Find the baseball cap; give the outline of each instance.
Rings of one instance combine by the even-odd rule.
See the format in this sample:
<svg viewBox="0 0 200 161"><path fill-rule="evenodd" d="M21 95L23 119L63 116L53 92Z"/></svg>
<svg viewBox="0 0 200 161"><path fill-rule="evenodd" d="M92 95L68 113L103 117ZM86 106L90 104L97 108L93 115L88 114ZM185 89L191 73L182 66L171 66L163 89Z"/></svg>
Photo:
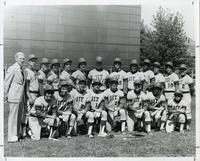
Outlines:
<svg viewBox="0 0 200 161"><path fill-rule="evenodd" d="M115 58L114 61L114 63L117 62L121 63L121 59L119 58Z"/></svg>
<svg viewBox="0 0 200 161"><path fill-rule="evenodd" d="M103 58L101 56L97 56L96 58L96 62L103 62Z"/></svg>
<svg viewBox="0 0 200 161"><path fill-rule="evenodd" d="M118 84L118 79L115 77L114 77L110 79L110 83L113 83Z"/></svg>
<svg viewBox="0 0 200 161"><path fill-rule="evenodd" d="M161 85L158 81L158 83L155 83L152 88L155 89L153 88L157 88L162 89Z"/></svg>
<svg viewBox="0 0 200 161"><path fill-rule="evenodd" d="M28 60L35 59L39 59L33 54L32 54L28 56Z"/></svg>
<svg viewBox="0 0 200 161"><path fill-rule="evenodd" d="M78 63L86 63L86 62L85 58L79 58Z"/></svg>
<svg viewBox="0 0 200 161"><path fill-rule="evenodd" d="M138 61L136 59L132 59L131 62L130 66L131 65L138 65Z"/></svg>
<svg viewBox="0 0 200 161"><path fill-rule="evenodd" d="M186 64L181 64L180 67L180 69L187 69L187 68Z"/></svg>
<svg viewBox="0 0 200 161"><path fill-rule="evenodd" d="M85 84L87 81L85 77L81 77L79 78L78 79L78 83L84 82Z"/></svg>
<svg viewBox="0 0 200 161"><path fill-rule="evenodd" d="M153 65L156 66L160 67L161 66L159 62L154 62Z"/></svg>
<svg viewBox="0 0 200 161"><path fill-rule="evenodd" d="M138 79L137 79L134 81L134 85L141 85L141 81Z"/></svg>
<svg viewBox="0 0 200 161"><path fill-rule="evenodd" d="M173 68L173 63L170 61L166 63L166 66L169 66Z"/></svg>
<svg viewBox="0 0 200 161"><path fill-rule="evenodd" d="M51 64L60 64L58 60L59 59L54 58L53 60L52 58Z"/></svg>
<svg viewBox="0 0 200 161"><path fill-rule="evenodd" d="M97 84L102 85L101 81L98 79L94 79L96 80L93 80L92 86L93 85Z"/></svg>
<svg viewBox="0 0 200 161"><path fill-rule="evenodd" d="M69 83L65 80L61 80L59 85L60 89L62 86L69 86Z"/></svg>
<svg viewBox="0 0 200 161"><path fill-rule="evenodd" d="M53 93L54 89L53 86L48 84L45 84L44 87L44 91L52 91Z"/></svg>
<svg viewBox="0 0 200 161"><path fill-rule="evenodd" d="M181 90L179 89L177 89L174 93L174 95L179 95L183 96L183 94Z"/></svg>
<svg viewBox="0 0 200 161"><path fill-rule="evenodd" d="M143 63L150 64L151 63L149 59L144 59Z"/></svg>
<svg viewBox="0 0 200 161"><path fill-rule="evenodd" d="M68 62L72 63L72 60L71 60L67 58L66 57L63 61L63 65L64 64Z"/></svg>
<svg viewBox="0 0 200 161"><path fill-rule="evenodd" d="M44 64L49 64L49 62L48 58L42 58L41 62L39 63Z"/></svg>

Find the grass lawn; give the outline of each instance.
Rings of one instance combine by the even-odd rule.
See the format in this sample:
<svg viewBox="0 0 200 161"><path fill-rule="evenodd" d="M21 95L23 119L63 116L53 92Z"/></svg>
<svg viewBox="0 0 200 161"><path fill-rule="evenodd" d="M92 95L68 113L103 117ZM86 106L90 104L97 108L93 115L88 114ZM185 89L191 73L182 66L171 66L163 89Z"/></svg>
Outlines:
<svg viewBox="0 0 200 161"><path fill-rule="evenodd" d="M192 131L181 134L179 132L167 133L157 132L153 132L153 135L147 135L141 138L133 138L125 140L121 137L113 138L101 138L96 136L94 139L90 139L84 136L73 137L70 140L64 137L60 138L59 141L54 141L43 138L39 141L33 141L29 138L16 143L7 143L7 128L8 108L7 104L5 105L4 120L4 131L5 129L4 138L4 156L9 157L72 157L176 157L194 157L195 155L195 101L193 98L192 105L192 110L193 118L192 127Z"/></svg>

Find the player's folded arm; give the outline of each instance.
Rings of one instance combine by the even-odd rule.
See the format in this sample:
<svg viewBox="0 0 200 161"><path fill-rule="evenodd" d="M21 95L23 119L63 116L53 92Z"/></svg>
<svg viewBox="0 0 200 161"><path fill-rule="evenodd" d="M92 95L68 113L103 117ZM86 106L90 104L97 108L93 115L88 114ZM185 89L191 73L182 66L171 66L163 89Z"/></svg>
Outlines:
<svg viewBox="0 0 200 161"><path fill-rule="evenodd" d="M42 112L41 110L41 106L36 105L35 108L36 109L35 113L34 113L36 117L49 118L51 118L50 115L48 115Z"/></svg>
<svg viewBox="0 0 200 161"><path fill-rule="evenodd" d="M178 111L179 113L184 114L185 114L187 106L186 108L186 105L183 105Z"/></svg>

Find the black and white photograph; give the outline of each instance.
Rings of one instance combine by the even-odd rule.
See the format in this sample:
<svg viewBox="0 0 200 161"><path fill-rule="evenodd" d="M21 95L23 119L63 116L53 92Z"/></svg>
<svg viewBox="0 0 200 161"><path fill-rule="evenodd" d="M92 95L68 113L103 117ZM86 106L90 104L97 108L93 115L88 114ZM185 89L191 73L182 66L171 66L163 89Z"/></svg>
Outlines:
<svg viewBox="0 0 200 161"><path fill-rule="evenodd" d="M196 126L197 122L196 103L197 90L196 79L196 58L195 49L197 45L195 24L196 18L195 11L197 6L195 1L190 0L186 3L172 4L159 4L95 5L47 5L8 5L4 2L3 11L3 112L3 145L4 157L119 157L196 157Z"/></svg>

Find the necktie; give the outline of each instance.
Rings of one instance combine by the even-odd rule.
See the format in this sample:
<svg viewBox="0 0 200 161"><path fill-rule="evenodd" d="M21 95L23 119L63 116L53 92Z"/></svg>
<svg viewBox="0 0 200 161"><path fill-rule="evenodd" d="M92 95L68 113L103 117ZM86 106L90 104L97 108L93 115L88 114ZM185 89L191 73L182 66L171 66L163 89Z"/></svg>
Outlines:
<svg viewBox="0 0 200 161"><path fill-rule="evenodd" d="M22 67L20 67L22 76L23 81L24 83L24 75Z"/></svg>

